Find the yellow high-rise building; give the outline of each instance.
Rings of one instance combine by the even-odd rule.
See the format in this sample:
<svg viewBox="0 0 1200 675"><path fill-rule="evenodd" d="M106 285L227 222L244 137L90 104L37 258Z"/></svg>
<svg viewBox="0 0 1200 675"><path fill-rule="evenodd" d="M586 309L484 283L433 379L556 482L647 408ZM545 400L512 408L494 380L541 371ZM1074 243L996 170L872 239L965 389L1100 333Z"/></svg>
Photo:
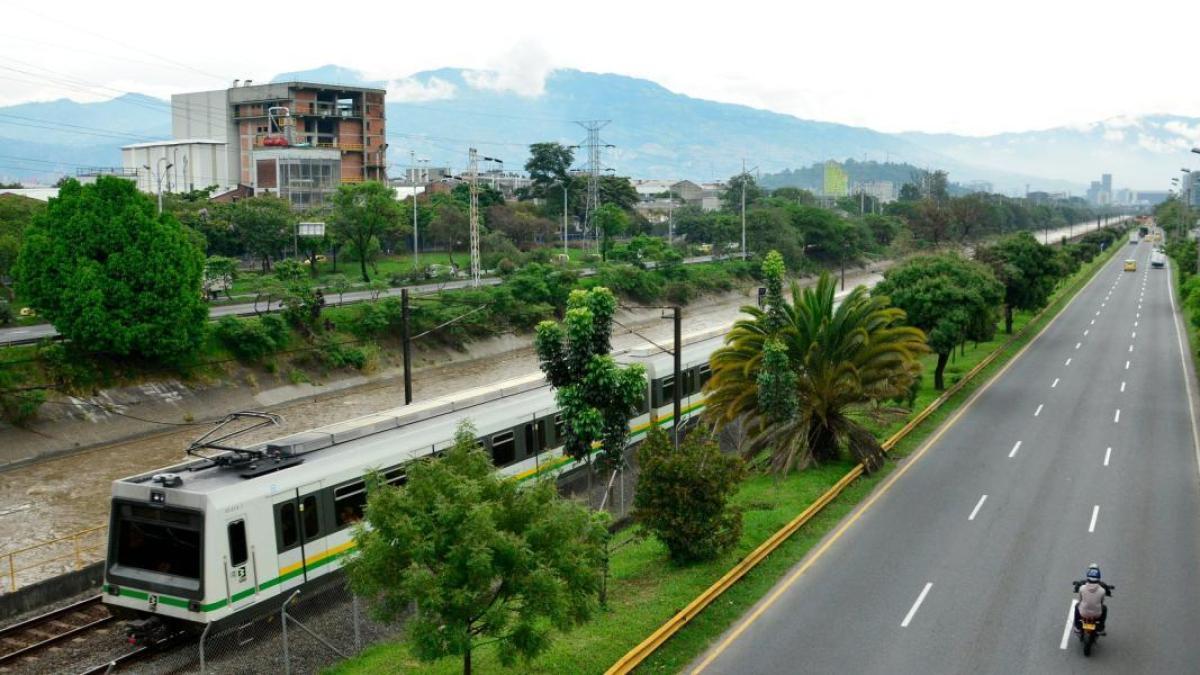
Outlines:
<svg viewBox="0 0 1200 675"><path fill-rule="evenodd" d="M848 187L849 185L848 176L839 163L831 160L825 163L824 170L823 192L825 196L840 197L848 195L849 191Z"/></svg>

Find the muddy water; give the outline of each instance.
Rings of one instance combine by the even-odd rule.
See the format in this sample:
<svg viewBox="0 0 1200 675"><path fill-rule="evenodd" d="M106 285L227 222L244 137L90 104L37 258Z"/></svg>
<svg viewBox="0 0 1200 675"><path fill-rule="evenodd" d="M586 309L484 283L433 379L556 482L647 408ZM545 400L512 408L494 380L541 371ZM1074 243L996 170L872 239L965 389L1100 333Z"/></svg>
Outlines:
<svg viewBox="0 0 1200 675"><path fill-rule="evenodd" d="M0 473L0 554L106 523L111 482L119 478L165 466L185 458L185 447L202 432L200 427L183 427L178 430L97 448ZM284 418L281 426L267 428L244 437L243 443L256 442L396 407L403 404L403 383L400 377L319 398L284 404L271 410ZM536 354L529 348L493 357L426 368L414 373L414 398L419 400L537 372ZM693 310L685 309L684 335L730 324L737 318L742 301L730 301ZM672 340L672 323L668 320L644 322L634 327L647 338L661 344ZM613 345L617 349L644 346L645 341L619 326L614 329ZM872 283L879 275L847 275L847 283ZM6 562L0 558L0 576L8 571ZM98 538L84 545L101 545ZM70 555L71 545L59 552ZM93 553L87 558L98 559L101 554Z"/></svg>

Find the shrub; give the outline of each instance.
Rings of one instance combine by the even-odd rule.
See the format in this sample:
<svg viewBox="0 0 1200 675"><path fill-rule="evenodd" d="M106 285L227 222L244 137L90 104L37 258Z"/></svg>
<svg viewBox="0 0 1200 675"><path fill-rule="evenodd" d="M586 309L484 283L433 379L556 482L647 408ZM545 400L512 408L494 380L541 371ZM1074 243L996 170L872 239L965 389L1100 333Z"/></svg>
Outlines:
<svg viewBox="0 0 1200 675"><path fill-rule="evenodd" d="M693 297L694 293L693 287L684 282L673 282L668 284L665 290L665 295L668 301L677 305L685 305L689 303Z"/></svg>
<svg viewBox="0 0 1200 675"><path fill-rule="evenodd" d="M288 336L288 328L285 320L277 315L267 315L260 318L240 319L228 316L221 319L214 328L214 334L220 344L241 361L253 363L261 362L263 358L286 347Z"/></svg>
<svg viewBox="0 0 1200 675"><path fill-rule="evenodd" d="M641 469L635 499L635 519L665 544L673 561L679 564L715 558L738 542L742 527L741 510L728 504L744 474L743 463L735 456L722 454L714 441L695 434L683 441L677 451L665 432L653 426L637 455Z"/></svg>
<svg viewBox="0 0 1200 675"><path fill-rule="evenodd" d="M320 359L325 365L331 368L339 368L350 367L361 371L367 364L367 354L363 349L338 343L332 340L327 340L320 347L317 352Z"/></svg>
<svg viewBox="0 0 1200 675"><path fill-rule="evenodd" d="M15 319L15 313L12 308L10 303L6 301L0 301L0 326L6 326L12 324Z"/></svg>

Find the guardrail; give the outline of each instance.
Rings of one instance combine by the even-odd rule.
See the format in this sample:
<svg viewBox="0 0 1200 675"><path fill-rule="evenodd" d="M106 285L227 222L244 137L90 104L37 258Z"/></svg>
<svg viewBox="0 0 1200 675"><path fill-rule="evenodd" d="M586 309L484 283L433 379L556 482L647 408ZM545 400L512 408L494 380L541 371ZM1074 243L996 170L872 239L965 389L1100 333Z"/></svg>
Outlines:
<svg viewBox="0 0 1200 675"><path fill-rule="evenodd" d="M5 562L4 569L0 571L0 585L9 592L16 591L20 585L20 577L22 573L40 569L53 565L59 565L65 571L69 569L77 570L98 559L97 553L102 554L107 542L107 525L100 525L68 535L4 553L0 553L0 558ZM25 562L24 558L34 557L34 562Z"/></svg>
<svg viewBox="0 0 1200 675"><path fill-rule="evenodd" d="M756 548L713 584L626 654L607 670L605 675L624 675L631 672L671 637L676 634L703 610L756 566L841 493L848 486L863 475L865 468L860 462L800 514ZM962 389L1018 340L1023 338L1028 330L1039 322L1057 301L1057 298L1024 326L1005 341L899 430L881 444L884 453L890 451L918 426ZM1097 274L1118 247L1113 247L1101 255L1102 261L1091 273L1076 282L1071 292L1072 297Z"/></svg>

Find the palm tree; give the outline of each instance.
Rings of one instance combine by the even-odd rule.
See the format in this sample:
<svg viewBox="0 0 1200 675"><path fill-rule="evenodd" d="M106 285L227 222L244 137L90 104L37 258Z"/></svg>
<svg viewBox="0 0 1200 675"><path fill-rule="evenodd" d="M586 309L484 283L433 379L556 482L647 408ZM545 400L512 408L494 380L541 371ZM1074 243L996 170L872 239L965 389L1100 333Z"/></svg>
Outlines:
<svg viewBox="0 0 1200 675"><path fill-rule="evenodd" d="M835 459L843 446L869 469L875 469L883 456L879 442L860 422L866 417L888 412L879 402L905 395L920 373L919 355L928 351L924 332L904 324L905 312L891 306L887 297L871 297L863 287L856 288L838 305L835 301L835 280L824 273L815 287L802 290L793 282L791 304L779 294L775 301L768 300L768 308L743 307L748 317L739 320L711 359L713 376L706 385L708 414L718 428L738 421L749 439L748 456L769 449L772 468L780 473L815 462Z"/></svg>

